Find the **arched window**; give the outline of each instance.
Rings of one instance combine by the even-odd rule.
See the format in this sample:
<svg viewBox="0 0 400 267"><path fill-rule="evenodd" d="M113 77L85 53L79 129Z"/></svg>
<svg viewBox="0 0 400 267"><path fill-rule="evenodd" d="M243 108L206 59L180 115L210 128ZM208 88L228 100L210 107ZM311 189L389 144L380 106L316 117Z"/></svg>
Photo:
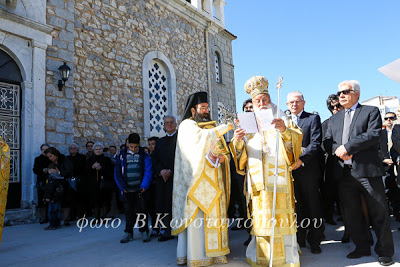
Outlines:
<svg viewBox="0 0 400 267"><path fill-rule="evenodd" d="M169 96L168 93L168 85L167 72L162 63L156 60L151 60L151 67L148 72L149 78L149 85L150 123L150 136L158 136L163 133L163 118L167 115L169 110L168 105Z"/></svg>
<svg viewBox="0 0 400 267"><path fill-rule="evenodd" d="M176 79L173 67L169 60L161 53L157 51L151 51L145 57L143 63L143 87L144 109L144 137L147 138L153 136L163 137L165 134L163 123L164 117L167 115L172 115L177 117L176 88Z"/></svg>
<svg viewBox="0 0 400 267"><path fill-rule="evenodd" d="M222 82L221 75L221 62L220 57L218 52L215 52L215 74L216 82L222 83L220 82Z"/></svg>

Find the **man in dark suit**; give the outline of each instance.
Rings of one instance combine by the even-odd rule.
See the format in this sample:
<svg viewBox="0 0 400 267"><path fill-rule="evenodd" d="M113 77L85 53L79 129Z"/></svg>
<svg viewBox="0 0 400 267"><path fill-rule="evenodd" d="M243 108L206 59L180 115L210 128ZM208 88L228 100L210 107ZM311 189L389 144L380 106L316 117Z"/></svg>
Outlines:
<svg viewBox="0 0 400 267"><path fill-rule="evenodd" d="M288 94L287 99L287 105L291 113L292 121L298 125L303 131L302 152L292 172L294 180L294 187L296 202L296 210L298 227L297 236L297 241L301 247L306 247L306 240L310 245L312 253L317 254L321 253L320 243L324 237L324 226L322 217L321 202L319 187L321 176L321 161L322 153L321 146L322 136L321 124L319 115L309 113L304 111L305 102L303 96L300 92L293 92Z"/></svg>
<svg viewBox="0 0 400 267"><path fill-rule="evenodd" d="M337 157L333 169L335 177L339 177L339 193L346 218L352 218L348 222L351 238L356 246L355 250L347 255L347 258L358 258L371 255L368 239L368 233L369 227L364 220L361 209L360 193L364 195L366 200L368 211L372 226L377 236L375 251L379 256L378 260L381 265L386 266L391 265L394 252L393 241L386 198L382 181L383 167L379 154L379 145L382 122L379 110L377 107L359 105L360 87L358 82L352 80L340 83L338 94L340 103L345 109L330 118L328 129L324 141L325 148Z"/></svg>
<svg viewBox="0 0 400 267"><path fill-rule="evenodd" d="M175 151L177 139L177 123L175 117L171 116L166 116L164 119L164 128L166 132L166 135L158 140L155 147L155 151L152 153L153 167L156 178L156 209L159 219L161 219L166 228L161 230L161 236L157 241L162 242L172 239L170 223L172 218L172 204L173 182Z"/></svg>

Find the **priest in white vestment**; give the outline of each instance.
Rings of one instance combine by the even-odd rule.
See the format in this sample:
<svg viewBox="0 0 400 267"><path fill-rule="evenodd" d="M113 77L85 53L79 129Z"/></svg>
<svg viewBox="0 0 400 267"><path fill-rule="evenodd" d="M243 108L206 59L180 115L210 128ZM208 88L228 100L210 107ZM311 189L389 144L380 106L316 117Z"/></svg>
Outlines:
<svg viewBox="0 0 400 267"><path fill-rule="evenodd" d="M206 158L211 148L225 143L223 135L230 130L234 128L233 124L207 127L200 128L199 124L207 124L210 120L207 92L199 92L189 96L186 101L184 119L179 126L175 155L172 220L171 225L173 235L178 235L177 256L177 264L191 266L206 266L216 263L227 263L226 255L230 252L228 244L227 209L229 203L230 185L229 160L227 155L222 154L211 156L215 162L218 158L219 163L212 165Z"/></svg>
<svg viewBox="0 0 400 267"><path fill-rule="evenodd" d="M277 223L274 229L274 240L272 266L300 266L298 247L296 236L295 203L291 171L301 153L302 131L289 120L280 118L282 112L277 110L276 105L272 104L268 92L268 80L262 76L254 76L245 83L245 91L251 95L255 112L265 109L272 109L275 120L271 121L275 128L262 131L260 126L258 132L254 134L246 134L245 130L239 128L235 130L234 138L230 144L236 167L237 172L246 176L246 196L250 218L252 219L251 240L246 251L247 262L252 266L268 266L270 262L271 236L274 178L276 155L278 155L278 168L276 204L276 217ZM277 128L279 132L279 150L276 154Z"/></svg>

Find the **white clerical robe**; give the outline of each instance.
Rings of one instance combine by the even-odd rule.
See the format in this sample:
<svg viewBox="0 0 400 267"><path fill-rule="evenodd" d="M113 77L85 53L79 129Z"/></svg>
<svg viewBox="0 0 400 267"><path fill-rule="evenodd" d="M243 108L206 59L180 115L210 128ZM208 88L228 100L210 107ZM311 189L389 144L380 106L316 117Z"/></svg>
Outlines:
<svg viewBox="0 0 400 267"><path fill-rule="evenodd" d="M178 235L177 258L177 263L192 266L206 266L215 263L228 263L225 255L229 253L228 239L227 212L230 181L229 162L227 156L225 162L215 168L206 160L205 156L210 149L211 145L216 143L230 128L226 125L221 125L211 129L201 129L193 119L186 119L180 124L178 133L175 157L173 197L173 217L171 222L172 234Z"/></svg>
<svg viewBox="0 0 400 267"><path fill-rule="evenodd" d="M291 169L301 153L302 133L300 129L292 124L283 133L279 133L279 150L276 154L276 130L272 129L259 133L246 135L245 141L238 142L235 140L231 143L231 147L238 173L242 174L246 173L247 185L247 199L251 218L253 223L251 233L252 239L246 250L247 262L252 266L268 266L270 261L271 237L271 224L273 200L274 176L276 160L276 156L278 153L278 168L277 185L276 208L276 216L277 224L274 229L273 266L280 266L295 267L300 266L298 248L296 237L296 225L294 205L295 202Z"/></svg>

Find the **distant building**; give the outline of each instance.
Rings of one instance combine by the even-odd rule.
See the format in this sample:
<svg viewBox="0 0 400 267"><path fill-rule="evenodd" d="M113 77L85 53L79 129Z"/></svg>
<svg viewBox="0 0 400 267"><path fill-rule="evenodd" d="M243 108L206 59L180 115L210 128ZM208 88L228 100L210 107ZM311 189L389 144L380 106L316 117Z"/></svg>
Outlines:
<svg viewBox="0 0 400 267"><path fill-rule="evenodd" d="M400 101L398 97L394 96L382 96L380 95L361 101L361 104L366 105L375 106L379 108L382 118L384 117L387 112L392 112L397 113L397 109L400 104Z"/></svg>

